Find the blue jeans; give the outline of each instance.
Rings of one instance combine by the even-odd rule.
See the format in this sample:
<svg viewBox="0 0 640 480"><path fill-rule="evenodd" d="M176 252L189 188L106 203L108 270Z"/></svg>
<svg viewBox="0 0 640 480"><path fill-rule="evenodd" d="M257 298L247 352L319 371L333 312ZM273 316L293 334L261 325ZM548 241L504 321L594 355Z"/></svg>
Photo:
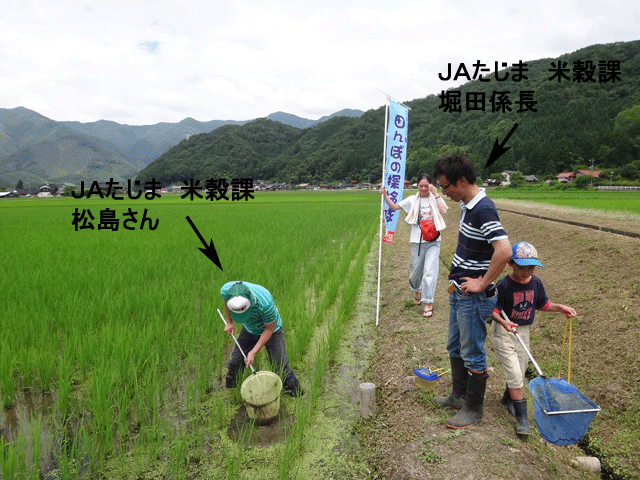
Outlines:
<svg viewBox="0 0 640 480"><path fill-rule="evenodd" d="M264 346L269 360L275 368L275 372L285 381L294 373L290 367L286 350L284 335L284 328L282 327L275 331L272 335L268 342ZM237 376L239 371L242 371L245 367L244 358L237 345L232 350L231 358L227 365L228 369L228 374L233 377ZM238 342L241 347L243 352L246 354L255 346L261 335L255 335L250 333L243 327L237 337Z"/></svg>
<svg viewBox="0 0 640 480"><path fill-rule="evenodd" d="M478 372L482 372L487 368L484 344L487 336L486 319L490 317L497 300L497 295L487 298L484 292L465 295L455 292L449 295L450 312L447 348L451 357L463 359L466 368Z"/></svg>
<svg viewBox="0 0 640 480"><path fill-rule="evenodd" d="M426 304L433 304L439 268L440 239L431 242L411 243L410 277L409 278L410 287L413 292L417 292L421 291L421 301Z"/></svg>

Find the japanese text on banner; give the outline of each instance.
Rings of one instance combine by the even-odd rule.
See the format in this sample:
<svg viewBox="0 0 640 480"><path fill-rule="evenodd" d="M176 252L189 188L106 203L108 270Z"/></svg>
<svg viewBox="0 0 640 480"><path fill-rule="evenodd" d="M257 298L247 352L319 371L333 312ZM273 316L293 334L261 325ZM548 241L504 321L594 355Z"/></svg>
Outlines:
<svg viewBox="0 0 640 480"><path fill-rule="evenodd" d="M402 200L404 186L407 146L408 120L408 108L391 100L389 102L389 121L387 129L387 140L385 172L383 182L385 187L392 202L396 203ZM387 233L384 240L389 243L393 243L393 238L396 226L399 216L399 211L395 211L385 204L383 209Z"/></svg>

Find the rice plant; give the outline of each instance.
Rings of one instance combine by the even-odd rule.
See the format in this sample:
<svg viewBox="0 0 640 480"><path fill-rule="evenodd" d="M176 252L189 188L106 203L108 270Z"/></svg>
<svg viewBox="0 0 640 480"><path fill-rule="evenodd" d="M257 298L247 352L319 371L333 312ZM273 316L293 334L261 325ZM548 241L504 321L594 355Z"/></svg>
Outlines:
<svg viewBox="0 0 640 480"><path fill-rule="evenodd" d="M224 333L215 309L222 307L219 289L228 280L244 280L263 285L272 292L284 321L290 363L310 385L308 401L296 404L296 420L280 451L296 454L321 387L322 379L361 280L362 263L379 221L379 196L373 192L313 192L257 195L254 203L198 203L167 195L152 202L102 199L36 199L0 203L0 215L6 233L0 240L2 272L16 272L0 278L4 299L0 306L0 390L5 408L17 401L20 388L52 393L56 401L50 411L41 412L39 430L52 429L52 445L33 450L34 455L47 455L53 449L61 477L88 478L130 458L137 466L132 472L161 462L174 479L183 477L188 467L181 460L187 450L203 448L180 433L188 419L207 409L208 423L201 425L215 452L241 399L221 392L230 339ZM146 209L158 222L157 230L98 230L99 212L107 208L120 212ZM3 479L26 471L26 464L38 464L24 457L24 444L4 440L0 467ZM205 237L213 239L225 271L221 272L198 251L199 241L184 218L189 215ZM71 222L74 208L94 211L95 229L75 230ZM224 464L230 476L242 471L245 455L231 444ZM323 329L322 345L310 346L319 329ZM334 320L325 319L328 310L339 312ZM306 373L310 361L316 367Z"/></svg>

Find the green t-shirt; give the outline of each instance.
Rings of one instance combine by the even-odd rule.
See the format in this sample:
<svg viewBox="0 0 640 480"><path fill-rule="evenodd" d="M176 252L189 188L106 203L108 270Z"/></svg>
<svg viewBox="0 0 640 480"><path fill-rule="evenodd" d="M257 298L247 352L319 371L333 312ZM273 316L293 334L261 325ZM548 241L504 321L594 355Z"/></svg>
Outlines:
<svg viewBox="0 0 640 480"><path fill-rule="evenodd" d="M236 322L242 323L248 332L255 335L259 335L265 330L265 325L276 321L274 331L279 330L282 326L282 320L271 293L265 288L259 285L246 282L241 282L251 290L252 298L249 298L251 306L247 312L248 315L242 315L242 318L230 311L231 318ZM233 281L223 285L220 292L221 297L227 302L231 297L227 291L237 282Z"/></svg>

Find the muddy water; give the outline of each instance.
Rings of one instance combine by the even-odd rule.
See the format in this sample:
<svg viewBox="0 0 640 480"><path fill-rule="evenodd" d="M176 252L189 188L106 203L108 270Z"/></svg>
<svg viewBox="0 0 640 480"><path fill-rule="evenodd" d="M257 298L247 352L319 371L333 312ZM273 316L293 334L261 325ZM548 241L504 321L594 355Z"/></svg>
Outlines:
<svg viewBox="0 0 640 480"><path fill-rule="evenodd" d="M51 408L55 401L53 395L49 393L41 394L33 394L26 390L19 393L14 400L14 404L12 408L5 410L0 427L3 438L8 441L15 440L20 427L27 429L37 416L46 413L50 413Z"/></svg>
<svg viewBox="0 0 640 480"><path fill-rule="evenodd" d="M227 433L230 439L242 444L246 447L266 447L283 441L286 437L286 431L292 426L295 417L287 412L286 406L282 406L276 418L267 425L258 425L251 421L248 415L245 407L240 408L237 414L231 421Z"/></svg>
<svg viewBox="0 0 640 480"><path fill-rule="evenodd" d="M28 468L33 464L33 453L36 448L33 441L38 441L40 452L39 466L42 478L46 480L58 478L56 472L59 466L55 457L53 444L60 444L60 435L53 436L49 420L52 415L56 397L50 393L31 393L28 389L18 393L14 399L13 407L5 410L0 422L0 429L2 437L6 442L14 442L19 444L23 441L24 447L24 457ZM35 434L39 423L40 435L36 438ZM4 477L0 473L0 479Z"/></svg>

